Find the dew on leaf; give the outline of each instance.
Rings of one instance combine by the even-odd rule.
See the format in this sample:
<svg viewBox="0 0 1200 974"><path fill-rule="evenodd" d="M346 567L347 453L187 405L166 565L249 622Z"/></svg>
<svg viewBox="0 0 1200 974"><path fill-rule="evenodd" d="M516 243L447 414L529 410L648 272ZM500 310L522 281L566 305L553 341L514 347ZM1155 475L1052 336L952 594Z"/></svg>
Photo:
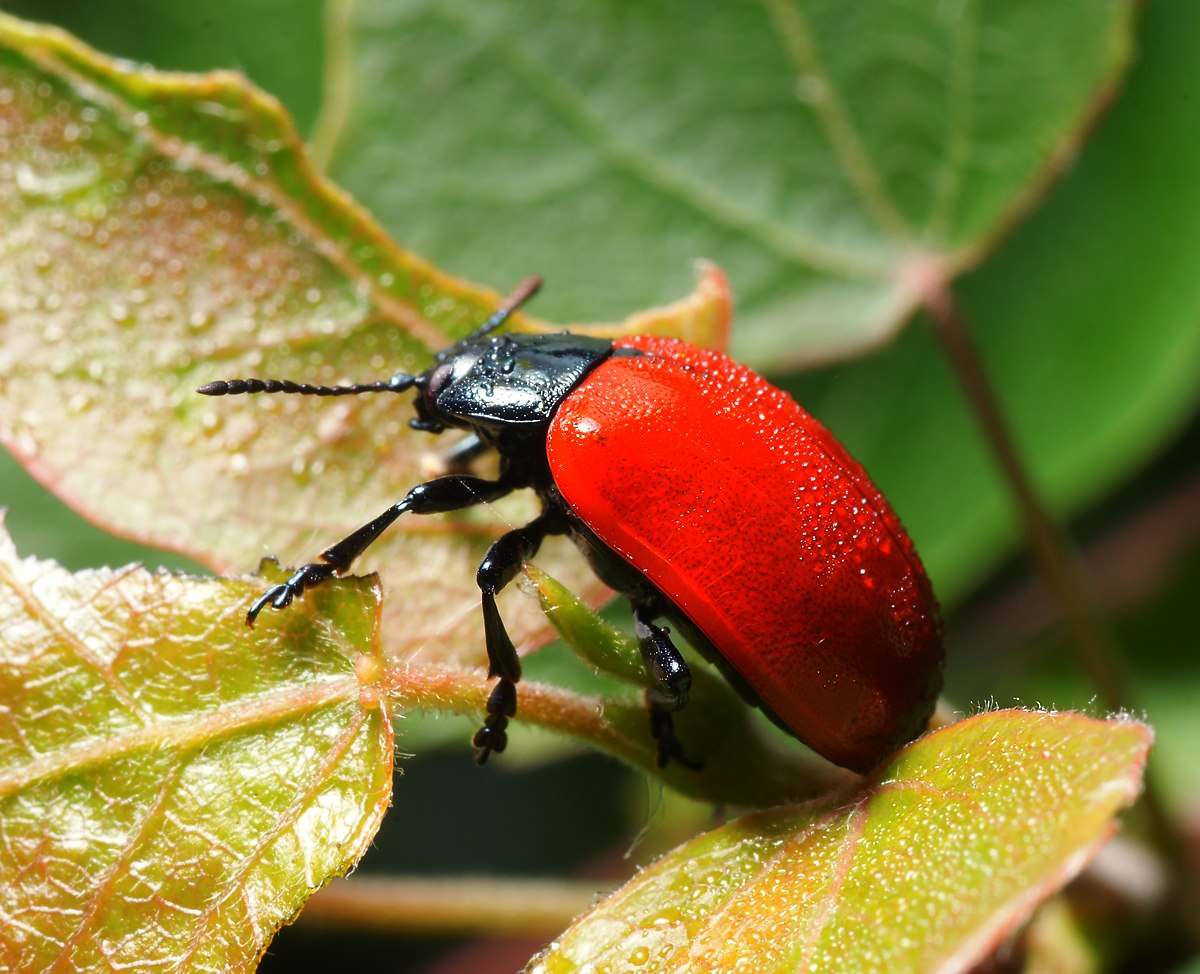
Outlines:
<svg viewBox="0 0 1200 974"><path fill-rule="evenodd" d="M198 310L193 312L188 316L187 323L189 328L194 332L202 331L212 326L215 322L215 318L211 313L202 310Z"/></svg>

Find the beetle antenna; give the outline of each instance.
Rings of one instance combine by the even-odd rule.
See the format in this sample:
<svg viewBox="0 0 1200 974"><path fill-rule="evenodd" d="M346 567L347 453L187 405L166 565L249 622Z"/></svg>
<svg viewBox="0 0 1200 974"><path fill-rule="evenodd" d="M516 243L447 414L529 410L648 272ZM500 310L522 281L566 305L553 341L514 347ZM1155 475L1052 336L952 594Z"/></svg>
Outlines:
<svg viewBox="0 0 1200 974"><path fill-rule="evenodd" d="M266 393L280 393L321 396L339 396L378 392L402 392L417 384L420 377L400 373L387 380L366 383L330 386L299 383L288 380L267 380L252 378L210 382L196 389L200 394L215 396Z"/></svg>
<svg viewBox="0 0 1200 974"><path fill-rule="evenodd" d="M330 386L301 383L285 380L251 378L210 382L198 388L196 392L210 396L281 393L327 397L379 392L402 392L420 383L422 377L401 373L387 380L365 383ZM503 303L482 325L467 336L437 354L436 361L442 362L458 353L466 345L483 337L501 326L541 288L542 280L537 276L531 276L525 280L507 297Z"/></svg>
<svg viewBox="0 0 1200 974"><path fill-rule="evenodd" d="M436 360L441 362L456 355L467 345L474 342L500 327L523 305L536 294L542 284L542 279L535 275L527 278L508 296L500 307L479 327L456 343L437 353Z"/></svg>

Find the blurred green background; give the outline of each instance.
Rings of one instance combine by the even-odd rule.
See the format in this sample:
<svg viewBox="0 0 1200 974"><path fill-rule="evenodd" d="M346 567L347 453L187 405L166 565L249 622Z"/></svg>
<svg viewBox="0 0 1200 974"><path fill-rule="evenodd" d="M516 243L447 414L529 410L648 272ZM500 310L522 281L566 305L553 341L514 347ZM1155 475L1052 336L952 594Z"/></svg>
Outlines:
<svg viewBox="0 0 1200 974"><path fill-rule="evenodd" d="M1061 646L1047 593L1030 572L1011 505L933 336L919 318L888 345L863 357L798 372L783 353L802 307L782 269L768 272L746 235L670 204L655 212L640 202L574 214L564 200L597 207L579 187L612 175L560 132L543 132L529 104L502 101L524 63L508 50L538 40L513 28L523 14L507 3L480 17L413 4L324 4L312 0L47 2L5 2L7 13L61 25L103 52L173 70L236 68L283 101L304 133L324 123L332 177L370 208L397 240L449 270L501 290L530 271L549 277L538 315L561 321L602 319L680 296L690 287L692 259L706 257L729 269L739 304L733 350L791 390L861 458L909 526L949 613L948 698L965 710L993 702L1102 710ZM1132 692L1159 733L1157 752L1170 799L1184 812L1200 798L1197 699L1200 639L1191 613L1200 584L1200 218L1200 68L1191 40L1200 34L1200 8L1186 0L1161 0L1138 11L1131 64L1079 154L1024 216L977 238L995 251L959 280L955 288L1036 482L1076 539L1131 669ZM661 793L605 759L585 754L542 765L537 747L477 771L464 744L442 725L432 734L455 742L404 761L393 810L362 871L557 873L622 870L620 855L659 807ZM4 454L0 459L0 497L20 551L78 568L136 560L186 569L184 561L122 541L84 523ZM460 947L448 941L338 940L298 928L285 930L273 946L264 970L324 966L322 951L395 970L452 970ZM579 15L615 30L646 29L618 4L594 3ZM743 180L783 163L769 156L727 161L729 181ZM677 133L698 154L723 132L715 121L711 131ZM646 99L668 100L666 69L648 73ZM337 59L330 77L353 82L342 104L326 75L328 53ZM737 78L727 78L725 110L737 110ZM556 667L554 648L532 667Z"/></svg>

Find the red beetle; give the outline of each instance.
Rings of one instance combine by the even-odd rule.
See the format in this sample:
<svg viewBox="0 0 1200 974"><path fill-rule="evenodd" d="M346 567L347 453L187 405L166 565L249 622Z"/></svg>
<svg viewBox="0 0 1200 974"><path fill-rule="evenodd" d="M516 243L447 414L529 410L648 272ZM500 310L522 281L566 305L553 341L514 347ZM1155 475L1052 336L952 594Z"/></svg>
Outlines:
<svg viewBox="0 0 1200 974"><path fill-rule="evenodd" d="M672 758L689 765L673 732L671 714L686 705L691 679L687 664L656 619L665 616L770 718L832 762L863 772L924 730L940 692L943 650L937 603L912 543L883 496L841 445L788 395L727 356L671 339L644 336L611 341L578 335L491 335L539 285L531 278L476 332L439 354L429 371L376 383L332 387L253 379L211 383L198 390L208 395L266 392L331 395L416 389L414 428L435 433L458 427L472 434L453 453L460 463L490 448L501 457L497 480L456 473L416 486L406 497L259 597L247 614L250 625L265 606L283 609L306 589L342 572L401 514L454 511L530 487L541 497L541 515L495 541L478 568L490 675L499 679L489 698L485 723L473 737L478 762L505 748L507 720L515 714L520 662L496 608L495 596L550 534L570 534L604 582L629 597L652 688L646 693L660 767Z"/></svg>

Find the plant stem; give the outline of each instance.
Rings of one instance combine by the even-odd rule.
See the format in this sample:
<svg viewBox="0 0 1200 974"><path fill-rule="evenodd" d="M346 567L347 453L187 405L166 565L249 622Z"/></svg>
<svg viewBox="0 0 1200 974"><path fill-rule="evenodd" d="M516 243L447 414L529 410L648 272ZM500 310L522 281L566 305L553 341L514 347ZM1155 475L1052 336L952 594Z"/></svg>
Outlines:
<svg viewBox="0 0 1200 974"><path fill-rule="evenodd" d="M921 297L940 341L1017 504L1032 557L1059 606L1071 650L1099 694L1105 707L1111 711L1137 712L1117 646L1089 586L1081 561L1061 528L1051 516L1033 484L1003 416L992 385L944 276L929 274L922 280ZM1178 825L1168 811L1151 764L1147 766L1143 802L1153 839L1170 862L1178 864L1185 844Z"/></svg>
<svg viewBox="0 0 1200 974"><path fill-rule="evenodd" d="M453 879L377 878L358 877L333 883L314 894L302 911L303 922L332 927L388 933L418 933L424 935L469 934L548 936L558 934L607 887L603 883L529 879L499 879L488 877L461 877Z"/></svg>

